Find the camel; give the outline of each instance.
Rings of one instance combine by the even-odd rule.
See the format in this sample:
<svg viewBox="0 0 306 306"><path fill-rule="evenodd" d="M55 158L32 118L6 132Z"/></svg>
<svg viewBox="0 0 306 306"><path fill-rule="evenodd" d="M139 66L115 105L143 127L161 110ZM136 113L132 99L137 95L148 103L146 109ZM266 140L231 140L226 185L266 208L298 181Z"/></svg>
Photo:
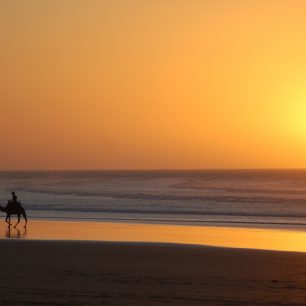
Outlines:
<svg viewBox="0 0 306 306"><path fill-rule="evenodd" d="M18 224L19 224L21 215L22 215L25 220L25 224L24 228L26 228L27 224L27 218L25 210L21 205L20 202L13 202L9 201L6 207L4 207L0 205L0 211L5 212L6 214L6 220L5 220L8 224L9 228L12 225L10 221L11 215L15 215L16 214L18 218L18 220L14 227L15 229Z"/></svg>

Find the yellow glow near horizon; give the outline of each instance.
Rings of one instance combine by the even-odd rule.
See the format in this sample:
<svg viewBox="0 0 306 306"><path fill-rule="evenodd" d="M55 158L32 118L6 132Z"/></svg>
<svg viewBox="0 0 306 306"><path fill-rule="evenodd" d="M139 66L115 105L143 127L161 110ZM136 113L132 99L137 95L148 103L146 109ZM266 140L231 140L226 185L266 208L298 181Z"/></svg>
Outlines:
<svg viewBox="0 0 306 306"><path fill-rule="evenodd" d="M1 148L0 169L74 169L163 168L247 168L306 167L305 117L306 43L306 2L298 0L235 1L190 1L172 0L162 1L118 0L112 1L84 0L42 1L0 0L0 32L2 39L0 54L0 130Z"/></svg>

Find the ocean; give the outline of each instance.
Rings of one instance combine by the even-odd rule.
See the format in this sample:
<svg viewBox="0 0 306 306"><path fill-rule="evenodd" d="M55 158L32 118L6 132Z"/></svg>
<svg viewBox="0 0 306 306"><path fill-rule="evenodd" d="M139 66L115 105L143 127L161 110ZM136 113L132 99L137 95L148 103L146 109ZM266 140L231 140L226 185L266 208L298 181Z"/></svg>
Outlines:
<svg viewBox="0 0 306 306"><path fill-rule="evenodd" d="M208 222L291 225L289 224L306 224L306 170L155 170L150 171L34 171L0 172L0 204L4 206L11 197L11 192L15 191L26 210L30 220L35 219L105 221L149 223L190 224L203 225Z"/></svg>

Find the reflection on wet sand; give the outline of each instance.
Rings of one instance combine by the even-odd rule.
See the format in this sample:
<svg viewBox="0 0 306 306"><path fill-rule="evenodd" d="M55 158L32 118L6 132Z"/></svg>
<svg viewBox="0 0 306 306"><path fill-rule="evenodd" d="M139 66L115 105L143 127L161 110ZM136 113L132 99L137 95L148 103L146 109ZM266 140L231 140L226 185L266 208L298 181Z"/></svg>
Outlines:
<svg viewBox="0 0 306 306"><path fill-rule="evenodd" d="M41 240L78 240L130 242L137 242L170 243L202 245L237 248L243 248L290 251L299 251L306 252L306 229L304 228L299 230L295 227L284 229L260 228L251 228L220 226L185 226L173 225L145 224L98 222L56 221L31 220L30 229L28 232L22 228L3 229L4 223L0 224L0 238L19 238Z"/></svg>
<svg viewBox="0 0 306 306"><path fill-rule="evenodd" d="M21 238L26 238L27 233L27 229L25 228L22 230L18 230L20 229L8 227L5 232L5 237L8 238L20 239Z"/></svg>

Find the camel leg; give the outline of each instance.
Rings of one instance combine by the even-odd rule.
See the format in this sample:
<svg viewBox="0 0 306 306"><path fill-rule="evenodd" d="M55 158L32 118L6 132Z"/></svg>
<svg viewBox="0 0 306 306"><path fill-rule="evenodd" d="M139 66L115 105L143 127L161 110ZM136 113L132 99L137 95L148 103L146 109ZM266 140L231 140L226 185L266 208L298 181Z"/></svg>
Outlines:
<svg viewBox="0 0 306 306"><path fill-rule="evenodd" d="M8 214L5 221L8 225L9 227L10 225L9 216Z"/></svg>
<svg viewBox="0 0 306 306"><path fill-rule="evenodd" d="M28 223L27 217L25 211L23 211L22 214L25 220L25 223L24 228L28 227L27 226L27 221Z"/></svg>
<svg viewBox="0 0 306 306"><path fill-rule="evenodd" d="M20 214L17 215L18 219L17 222L14 227L15 228L16 228L20 221Z"/></svg>
<svg viewBox="0 0 306 306"><path fill-rule="evenodd" d="M11 225L11 219L10 221L11 217L9 214L6 219L6 223L7 221L9 228Z"/></svg>

